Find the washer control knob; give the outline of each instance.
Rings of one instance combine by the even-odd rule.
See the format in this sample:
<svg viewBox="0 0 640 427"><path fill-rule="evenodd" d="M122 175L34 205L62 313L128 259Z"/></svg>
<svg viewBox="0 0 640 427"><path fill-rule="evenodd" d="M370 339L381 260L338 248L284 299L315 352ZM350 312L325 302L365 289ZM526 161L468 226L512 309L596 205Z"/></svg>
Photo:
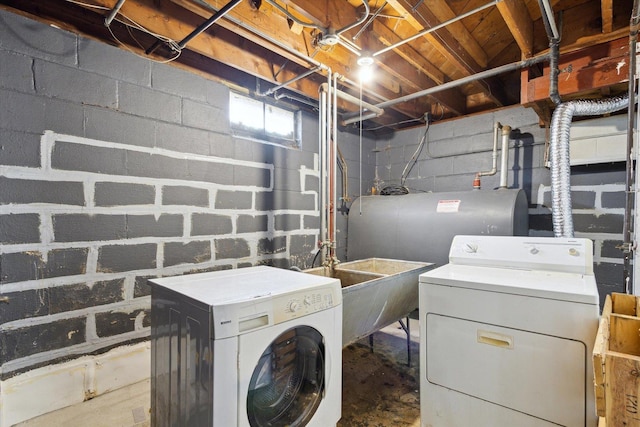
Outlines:
<svg viewBox="0 0 640 427"><path fill-rule="evenodd" d="M463 250L467 253L476 253L478 249L478 248L477 244L473 243L466 243L464 246Z"/></svg>
<svg viewBox="0 0 640 427"><path fill-rule="evenodd" d="M574 256L579 256L580 254L578 250L574 248L570 248L569 251L569 255Z"/></svg>
<svg viewBox="0 0 640 427"><path fill-rule="evenodd" d="M294 300L290 302L288 307L291 312L296 312L301 309L301 306L299 302Z"/></svg>
<svg viewBox="0 0 640 427"><path fill-rule="evenodd" d="M531 247L530 251L529 252L533 255L535 255L539 253L539 250L535 247Z"/></svg>
<svg viewBox="0 0 640 427"><path fill-rule="evenodd" d="M304 305L308 306L311 305L312 302L311 297L307 296L305 296L303 301Z"/></svg>

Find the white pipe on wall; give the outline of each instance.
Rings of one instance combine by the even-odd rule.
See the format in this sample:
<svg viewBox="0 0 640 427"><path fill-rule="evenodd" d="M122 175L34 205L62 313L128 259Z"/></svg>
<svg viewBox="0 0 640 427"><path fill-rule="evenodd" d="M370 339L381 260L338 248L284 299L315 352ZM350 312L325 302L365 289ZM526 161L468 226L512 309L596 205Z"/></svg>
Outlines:
<svg viewBox="0 0 640 427"><path fill-rule="evenodd" d="M512 128L507 125L502 127L502 136L501 157L500 180L500 188L507 188L508 172L508 168L509 138Z"/></svg>

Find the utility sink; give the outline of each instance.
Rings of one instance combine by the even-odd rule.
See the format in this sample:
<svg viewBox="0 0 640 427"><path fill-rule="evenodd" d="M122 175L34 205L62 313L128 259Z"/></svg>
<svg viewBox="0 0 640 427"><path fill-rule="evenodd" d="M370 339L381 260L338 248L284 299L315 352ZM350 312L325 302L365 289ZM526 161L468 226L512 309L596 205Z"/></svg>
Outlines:
<svg viewBox="0 0 640 427"><path fill-rule="evenodd" d="M418 287L419 275L435 267L435 265L430 263L378 258L370 258L361 260L339 263L334 268L324 267L313 268L305 271L307 273L340 279L343 293L343 347L360 339L404 317L409 313L418 308Z"/></svg>

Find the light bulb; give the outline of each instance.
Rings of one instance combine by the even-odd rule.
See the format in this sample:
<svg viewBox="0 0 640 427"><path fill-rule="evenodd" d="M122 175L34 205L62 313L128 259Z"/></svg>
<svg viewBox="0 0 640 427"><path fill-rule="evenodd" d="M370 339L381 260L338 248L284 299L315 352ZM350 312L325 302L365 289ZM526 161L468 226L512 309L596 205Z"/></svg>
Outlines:
<svg viewBox="0 0 640 427"><path fill-rule="evenodd" d="M360 67L358 72L360 81L363 83L369 82L373 80L374 72L374 67L371 65L367 66L362 66Z"/></svg>
<svg viewBox="0 0 640 427"><path fill-rule="evenodd" d="M373 65L374 61L373 57L372 57L367 54L360 56L357 60L357 64L361 67L368 67Z"/></svg>

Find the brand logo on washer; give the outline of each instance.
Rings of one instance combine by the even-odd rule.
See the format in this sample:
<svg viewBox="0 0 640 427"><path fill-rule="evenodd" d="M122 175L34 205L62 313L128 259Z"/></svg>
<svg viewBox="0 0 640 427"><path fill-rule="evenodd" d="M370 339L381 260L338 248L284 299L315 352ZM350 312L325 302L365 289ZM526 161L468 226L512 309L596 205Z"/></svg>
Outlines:
<svg viewBox="0 0 640 427"><path fill-rule="evenodd" d="M221 321L220 324L222 325L229 324L233 321L229 320L224 320L226 321Z"/></svg>

